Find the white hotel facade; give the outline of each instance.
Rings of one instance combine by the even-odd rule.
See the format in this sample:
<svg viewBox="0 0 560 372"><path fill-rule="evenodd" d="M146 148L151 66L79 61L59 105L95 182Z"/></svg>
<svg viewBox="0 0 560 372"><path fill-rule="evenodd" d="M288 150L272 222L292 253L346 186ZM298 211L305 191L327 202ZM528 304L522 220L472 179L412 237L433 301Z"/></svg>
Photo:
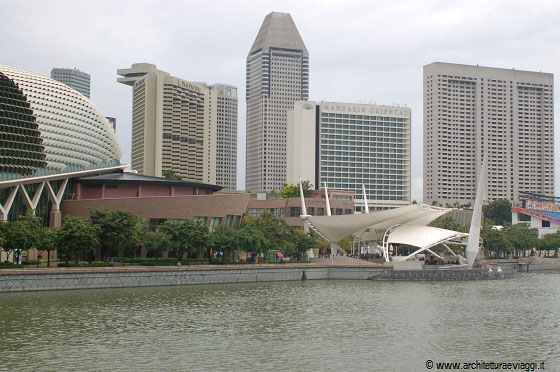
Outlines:
<svg viewBox="0 0 560 372"><path fill-rule="evenodd" d="M411 200L411 110L405 107L327 102L297 101L293 110L288 111L287 126L287 183L297 183L301 180L309 180L317 189L323 188L325 183L331 189L352 191L355 195L355 211L359 212L364 209L364 202L362 184L365 185L368 203L373 210L388 209L410 204Z"/></svg>

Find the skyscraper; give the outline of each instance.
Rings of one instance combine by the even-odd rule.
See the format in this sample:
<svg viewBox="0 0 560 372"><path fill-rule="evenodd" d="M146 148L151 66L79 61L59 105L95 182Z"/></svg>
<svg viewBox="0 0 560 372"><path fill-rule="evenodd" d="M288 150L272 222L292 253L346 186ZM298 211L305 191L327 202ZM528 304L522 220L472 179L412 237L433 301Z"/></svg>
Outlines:
<svg viewBox="0 0 560 372"><path fill-rule="evenodd" d="M159 70L153 64L133 64L131 68L118 70L119 82L133 87L132 142L131 167L142 175L161 176L163 171L171 169L185 180L208 183L216 183L216 97L205 84L191 82L171 76L169 73Z"/></svg>
<svg viewBox="0 0 560 372"><path fill-rule="evenodd" d="M423 79L424 95L424 140L423 203L472 203L475 198L477 177L483 158L487 158L488 167L487 188L488 200L505 199L518 202L520 192L530 192L550 195L554 194L554 161L553 74L435 62L425 66Z"/></svg>
<svg viewBox="0 0 560 372"><path fill-rule="evenodd" d="M216 97L216 164L216 184L223 186L227 190L237 190L237 137L238 105L237 88L230 85L216 84L208 87Z"/></svg>
<svg viewBox="0 0 560 372"><path fill-rule="evenodd" d="M51 71L51 78L67 85L76 90L85 96L90 98L90 75L75 68L74 69L64 68L53 68Z"/></svg>
<svg viewBox="0 0 560 372"><path fill-rule="evenodd" d="M300 101L295 103L294 108L288 112L287 137L287 182L295 184L301 179L311 181L316 188L323 187L325 182L329 189L352 191L354 195L355 211L364 211L363 184L366 190L368 203L372 209L388 209L410 204L411 188L410 176L411 168L411 110L405 107L329 102Z"/></svg>
<svg viewBox="0 0 560 372"><path fill-rule="evenodd" d="M158 70L154 64L138 63L127 69L118 69L119 82L133 87L132 144L131 165L133 169L144 175L161 176L163 171L171 169L186 180L216 184L232 190L236 190L237 128L237 87L223 84L208 85L204 83L191 82L171 76L168 72Z"/></svg>
<svg viewBox="0 0 560 372"><path fill-rule="evenodd" d="M248 54L246 66L246 100L247 104L246 127L246 189L253 191L261 191L280 190L286 182L286 110L293 108L294 102L309 99L309 57L307 49L292 19L289 14L273 12L267 15Z"/></svg>

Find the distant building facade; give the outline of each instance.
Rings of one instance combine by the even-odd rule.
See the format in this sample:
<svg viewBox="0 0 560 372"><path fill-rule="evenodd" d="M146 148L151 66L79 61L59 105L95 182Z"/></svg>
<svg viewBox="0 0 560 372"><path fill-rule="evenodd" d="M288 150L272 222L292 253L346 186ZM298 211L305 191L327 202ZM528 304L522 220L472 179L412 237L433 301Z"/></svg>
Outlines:
<svg viewBox="0 0 560 372"><path fill-rule="evenodd" d="M294 102L309 99L309 53L290 15L286 13L273 12L267 15L248 54L246 65L246 101L247 105L246 126L247 130L246 147L246 190L261 191L280 190L286 182L286 112L293 107Z"/></svg>
<svg viewBox="0 0 560 372"><path fill-rule="evenodd" d="M223 186L225 190L237 190L237 138L238 116L238 103L237 88L230 85L216 84L209 87L216 97L216 184Z"/></svg>
<svg viewBox="0 0 560 372"><path fill-rule="evenodd" d="M122 76L117 82L133 86L132 144L131 167L141 174L152 176L161 176L163 171L171 168L185 180L215 184L217 179L218 142L224 142L226 135L228 143L236 141L236 137L230 136L231 128L237 120L237 115L230 111L236 109L236 91L235 87L223 85L208 86L204 83L191 82L172 76L168 73L157 69L155 65L142 63L133 65L128 69L119 69L118 74ZM219 119L224 128L218 137L217 123ZM226 156L222 150L220 157Z"/></svg>
<svg viewBox="0 0 560 372"><path fill-rule="evenodd" d="M51 78L67 85L76 90L88 98L90 98L90 75L86 73L75 68L74 69L64 68L53 68L51 71Z"/></svg>
<svg viewBox="0 0 560 372"><path fill-rule="evenodd" d="M108 120L112 127L114 132L116 132L116 125L117 121L116 118L112 117L106 117L107 121Z"/></svg>
<svg viewBox="0 0 560 372"><path fill-rule="evenodd" d="M550 195L554 194L554 139L553 74L454 64L437 62L424 66L424 117L423 202L429 204L436 202L440 204L473 203L475 198L477 177L484 157L488 158L487 200L505 199L518 202L521 192L532 192Z"/></svg>
<svg viewBox="0 0 560 372"><path fill-rule="evenodd" d="M405 107L327 102L300 101L295 103L293 110L288 112L287 138L287 183L297 184L300 179L311 181L316 189L323 188L326 182L328 189L345 190L354 194L355 210L364 211L363 184L366 190L368 203L372 210L388 209L410 204L411 192L411 110Z"/></svg>

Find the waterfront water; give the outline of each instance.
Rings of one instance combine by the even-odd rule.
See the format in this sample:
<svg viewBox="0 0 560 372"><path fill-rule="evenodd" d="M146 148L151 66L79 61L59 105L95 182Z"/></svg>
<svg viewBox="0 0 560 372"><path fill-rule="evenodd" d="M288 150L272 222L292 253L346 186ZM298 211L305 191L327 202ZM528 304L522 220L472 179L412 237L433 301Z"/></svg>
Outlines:
<svg viewBox="0 0 560 372"><path fill-rule="evenodd" d="M425 360L463 362L480 360L510 362L544 360L547 371L560 371L560 272L540 272L523 274L514 279L493 281L426 282L320 281L66 291L0 294L0 371L15 371L426 371Z"/></svg>

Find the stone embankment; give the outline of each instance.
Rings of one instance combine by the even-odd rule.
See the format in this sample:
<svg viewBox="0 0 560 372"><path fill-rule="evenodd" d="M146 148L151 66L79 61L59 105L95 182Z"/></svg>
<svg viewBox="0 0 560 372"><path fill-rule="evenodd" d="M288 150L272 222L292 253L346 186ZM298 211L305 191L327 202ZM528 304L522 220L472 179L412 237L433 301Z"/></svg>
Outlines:
<svg viewBox="0 0 560 372"><path fill-rule="evenodd" d="M423 270L394 270L391 265L386 265L345 257L316 259L314 263L302 264L227 265L221 266L207 265L168 267L121 266L97 268L30 268L0 271L0 292L31 291L73 289L108 288L202 284L248 283L255 282L314 280L463 280L504 279L513 277L520 271L529 271L549 269L560 269L560 260L550 259L543 260L507 261L490 260L486 262L493 270L488 267L468 270L460 268L450 268L426 266Z"/></svg>

